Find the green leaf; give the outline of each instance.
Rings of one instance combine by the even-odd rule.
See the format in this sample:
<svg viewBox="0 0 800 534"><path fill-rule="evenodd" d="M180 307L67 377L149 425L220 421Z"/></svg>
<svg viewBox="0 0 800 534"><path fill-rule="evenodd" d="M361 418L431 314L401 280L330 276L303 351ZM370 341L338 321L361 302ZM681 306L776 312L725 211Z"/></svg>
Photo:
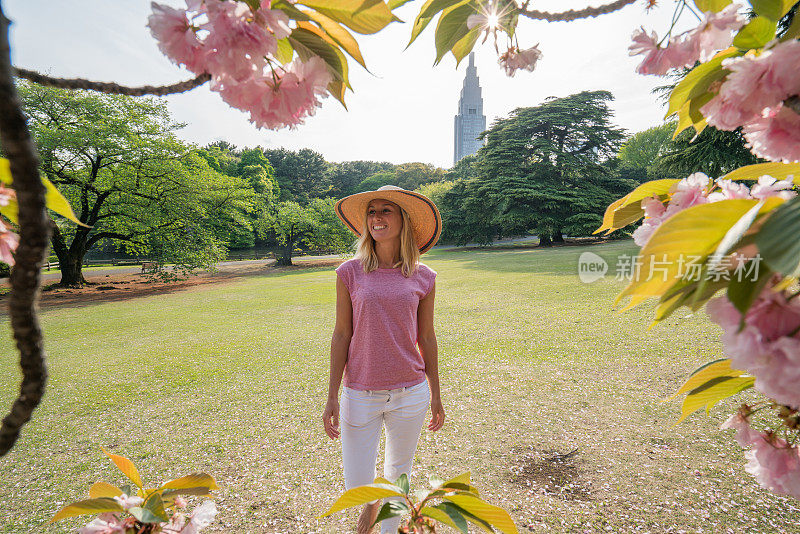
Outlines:
<svg viewBox="0 0 800 534"><path fill-rule="evenodd" d="M717 12L721 11L731 3L731 0L695 0L695 4L700 10L704 12L708 11Z"/></svg>
<svg viewBox="0 0 800 534"><path fill-rule="evenodd" d="M18 204L15 198L9 198L7 206L0 206L0 213L7 218L14 224L18 224Z"/></svg>
<svg viewBox="0 0 800 534"><path fill-rule="evenodd" d="M97 498L111 498L122 495L123 491L119 488L111 484L100 481L102 482L97 482L91 486L89 493L90 497L94 499Z"/></svg>
<svg viewBox="0 0 800 534"><path fill-rule="evenodd" d="M703 268L699 280L680 280L662 295L655 313L654 321L658 322L667 318L676 310L682 306L687 306L693 311L697 311L712 297L721 289L725 287L729 282L721 278L717 281L707 279L707 269Z"/></svg>
<svg viewBox="0 0 800 534"><path fill-rule="evenodd" d="M746 374L741 371L730 368L730 359L725 358L712 361L705 364L693 371L685 383L673 394L661 402L666 402L673 399L682 394L695 389L713 379L723 377L738 377Z"/></svg>
<svg viewBox="0 0 800 534"><path fill-rule="evenodd" d="M603 217L603 223L593 234L601 233L604 229L608 233L628 225L640 219L645 214L640 204L643 199L656 195L660 197L666 195L672 186L681 180L675 179L661 179L647 182L637 187L629 193L608 206Z"/></svg>
<svg viewBox="0 0 800 534"><path fill-rule="evenodd" d="M490 523L478 517L472 513L459 506L452 503L447 502L445 503L449 505L459 513L468 521L478 526L482 530L489 533L494 534L494 530Z"/></svg>
<svg viewBox="0 0 800 534"><path fill-rule="evenodd" d="M391 11L392 10L393 11L398 8L412 0L389 0L387 3Z"/></svg>
<svg viewBox="0 0 800 534"><path fill-rule="evenodd" d="M297 3L309 7L346 26L358 33L365 34L375 34L393 21L394 17L388 5L383 2L370 2L369 6L363 9L364 0L298 0Z"/></svg>
<svg viewBox="0 0 800 534"><path fill-rule="evenodd" d="M41 174L40 178L46 189L45 200L46 206L60 215L84 227L89 227L79 221L73 211L69 203L52 183L52 182ZM10 163L8 159L4 158L0 158L0 183L8 185L12 185L13 181L13 177L10 170ZM15 199L1 212L7 217L16 224L18 215L18 205Z"/></svg>
<svg viewBox="0 0 800 534"><path fill-rule="evenodd" d="M420 510L420 514L429 517L434 520L445 524L459 531L463 534L468 534L468 526L466 518L462 515L454 505L446 502L442 502L434 506L425 506Z"/></svg>
<svg viewBox="0 0 800 534"><path fill-rule="evenodd" d="M757 14L761 16L776 22L780 20L788 11L795 4L796 0L750 0L750 3Z"/></svg>
<svg viewBox="0 0 800 534"><path fill-rule="evenodd" d="M435 16L441 11L461 2L463 0L427 0L422 6L419 13L416 18L412 27L412 31L410 40L406 48L411 45L418 36Z"/></svg>
<svg viewBox="0 0 800 534"><path fill-rule="evenodd" d="M740 240L750 227L755 220L764 204L766 200L761 200L743 215L726 233L713 253L709 256L708 263L708 270L715 270L722 260Z"/></svg>
<svg viewBox="0 0 800 534"><path fill-rule="evenodd" d="M784 34L780 39L781 42L785 42L797 38L800 34L800 17L794 16L789 27Z"/></svg>
<svg viewBox="0 0 800 534"><path fill-rule="evenodd" d="M332 505L330 509L319 517L325 517L343 509L359 506L363 504L387 497L404 497L404 493L397 487L393 485L378 483L374 483L353 488L347 491Z"/></svg>
<svg viewBox="0 0 800 534"><path fill-rule="evenodd" d="M762 16L760 16L753 19L740 29L733 41L733 45L741 49L749 49L760 48L774 38L777 26L777 22Z"/></svg>
<svg viewBox="0 0 800 534"><path fill-rule="evenodd" d="M693 98L707 91L709 87L713 82L726 76L729 71L721 66L722 61L727 58L742 55L742 52L732 47L727 50L720 52L712 59L705 63L700 64L687 74L673 90L669 99L669 106L665 117L669 117L674 114L687 102Z"/></svg>
<svg viewBox="0 0 800 534"><path fill-rule="evenodd" d="M288 38L285 38L277 40L277 46L276 57L281 64L287 64L293 60L294 51Z"/></svg>
<svg viewBox="0 0 800 534"><path fill-rule="evenodd" d="M205 473L194 473L168 482L162 485L159 489L183 489L190 488L205 487L210 490L217 490L219 489L213 477Z"/></svg>
<svg viewBox="0 0 800 534"><path fill-rule="evenodd" d="M408 495L410 490L410 485L408 475L404 473L402 473L395 482L395 485L400 488L405 495Z"/></svg>
<svg viewBox="0 0 800 534"><path fill-rule="evenodd" d="M373 526L382 521L394 517L399 516L407 512L409 509L408 505L402 501L392 500L386 502L381 508L373 524Z"/></svg>
<svg viewBox="0 0 800 534"><path fill-rule="evenodd" d="M751 260L745 264L744 273L750 273L751 269L758 274L740 277L731 277L727 290L727 297L740 313L745 314L757 297L762 291L771 277L773 273L769 267L765 265L761 261Z"/></svg>
<svg viewBox="0 0 800 534"><path fill-rule="evenodd" d="M111 459L121 472L125 475L141 489L143 485L140 477L138 471L132 461L124 457L110 453L101 447L101 450Z"/></svg>
<svg viewBox="0 0 800 534"><path fill-rule="evenodd" d="M438 22L435 35L435 46L437 55L434 64L438 64L447 52L451 50L460 40L468 34L470 30L467 25L467 18L476 12L478 8L474 0L463 0L458 3L444 10Z"/></svg>
<svg viewBox="0 0 800 534"><path fill-rule="evenodd" d="M148 496L141 507L133 507L128 510L135 517L140 521L146 523L158 523L170 520L164 507L160 492L154 492Z"/></svg>
<svg viewBox="0 0 800 534"><path fill-rule="evenodd" d="M800 163L790 163L770 162L743 166L723 176L722 179L735 180L756 180L762 176L767 175L771 176L779 180L789 180L796 184L800 184Z"/></svg>
<svg viewBox="0 0 800 534"><path fill-rule="evenodd" d="M482 30L478 27L476 27L471 30L451 48L451 52L456 60L457 67L463 59L471 52L480 36Z"/></svg>
<svg viewBox="0 0 800 534"><path fill-rule="evenodd" d="M499 507L490 504L480 498L469 495L450 495L443 498L453 503L482 520L497 528L502 532L506 534L517 533L518 531L508 512Z"/></svg>
<svg viewBox="0 0 800 534"><path fill-rule="evenodd" d="M346 60L336 45L328 41L328 37L318 28L307 22L298 22L298 27L294 29L288 38L294 49L302 59L306 60L315 55L324 60L335 80L343 81L345 84L349 84L347 75L348 71Z"/></svg>
<svg viewBox="0 0 800 534"><path fill-rule="evenodd" d="M800 197L795 197L782 205L771 214L755 237L760 255L768 266L774 271L787 275L796 276L800 274L800 215Z"/></svg>
<svg viewBox="0 0 800 534"><path fill-rule="evenodd" d="M272 0L270 8L273 9L278 9L282 11L290 18L296 21L308 21L310 18L307 13L297 8L294 4L287 0Z"/></svg>
<svg viewBox="0 0 800 534"><path fill-rule="evenodd" d="M680 419L675 423L677 424L693 413L704 407L705 407L707 412L719 401L734 395L753 386L755 381L755 377L743 376L718 376L707 381L690 391L687 395L682 405Z"/></svg>
<svg viewBox="0 0 800 534"><path fill-rule="evenodd" d="M700 263L713 252L732 226L759 201L754 200L740 199L731 199L691 207L676 214L665 221L659 226L641 251L641 265L638 276L633 278L629 284L617 298L617 302L626 296L631 296L631 300L624 309L632 308L648 298L661 296L682 280L681 270L684 262L698 258ZM783 201L778 198L772 197L762 207L760 212L765 213L780 205Z"/></svg>
<svg viewBox="0 0 800 534"><path fill-rule="evenodd" d="M260 7L260 0L241 0L243 1L254 11L258 10Z"/></svg>
<svg viewBox="0 0 800 534"><path fill-rule="evenodd" d="M313 21L317 23L328 35L337 44L367 70L367 68L358 44L354 37L340 24L332 19L318 12L311 12L309 15Z"/></svg>
<svg viewBox="0 0 800 534"><path fill-rule="evenodd" d="M13 182L13 177L10 170L10 161L5 158L0 158L0 182L7 185L11 185Z"/></svg>
<svg viewBox="0 0 800 534"><path fill-rule="evenodd" d="M105 498L98 498L85 500L73 503L63 508L51 519L51 523L65 518L88 514L96 514L108 512L120 512L124 510L120 504L112 498L103 497Z"/></svg>

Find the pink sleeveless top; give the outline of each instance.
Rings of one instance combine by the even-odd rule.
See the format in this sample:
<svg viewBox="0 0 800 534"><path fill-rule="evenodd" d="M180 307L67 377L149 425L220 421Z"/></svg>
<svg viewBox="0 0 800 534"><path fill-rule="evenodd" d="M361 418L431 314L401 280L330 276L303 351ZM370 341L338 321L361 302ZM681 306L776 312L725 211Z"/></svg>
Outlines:
<svg viewBox="0 0 800 534"><path fill-rule="evenodd" d="M365 273L359 260L352 259L345 262L335 270L349 291L353 310L353 331L344 376L344 385L355 390L371 390L392 389L416 385L425 379L425 364L417 346L418 332L417 316L419 301L427 295L434 286L436 272L421 263L409 278L404 277L400 269L378 269L369 273Z"/></svg>

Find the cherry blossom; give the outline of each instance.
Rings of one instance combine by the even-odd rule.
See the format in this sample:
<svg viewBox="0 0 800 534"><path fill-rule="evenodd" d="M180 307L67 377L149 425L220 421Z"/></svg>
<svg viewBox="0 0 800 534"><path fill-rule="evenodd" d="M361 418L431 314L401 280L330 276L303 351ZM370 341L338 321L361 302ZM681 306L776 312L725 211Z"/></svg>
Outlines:
<svg viewBox="0 0 800 534"><path fill-rule="evenodd" d="M0 223L0 261L4 262L11 266L15 265L14 253L19 243L19 236L15 233L9 230L1 220Z"/></svg>
<svg viewBox="0 0 800 534"><path fill-rule="evenodd" d="M744 454L748 460L745 470L754 476L761 486L779 494L787 495L800 499L800 448L790 445L784 440L773 435L759 432L751 428L747 417L738 412L732 416L722 425L722 429L731 428L736 430L736 440L743 448L752 447Z"/></svg>
<svg viewBox="0 0 800 534"><path fill-rule="evenodd" d="M800 304L796 299L790 301L780 292L767 287L752 305L743 318L741 314L726 297L718 297L707 304L706 309L712 321L720 325L723 330L722 340L725 354L731 359L731 366L749 373L756 377L755 388L772 399L789 406L800 407L800 390L796 387L800 380Z"/></svg>
<svg viewBox="0 0 800 534"><path fill-rule="evenodd" d="M202 73L205 69L205 60L206 50L197 35L188 18L186 10L177 9L152 2L151 6L154 13L148 17L148 24L151 34L155 38L162 53L179 65L184 64L191 72Z"/></svg>
<svg viewBox="0 0 800 534"><path fill-rule="evenodd" d="M505 70L508 77L513 77L518 69L533 71L537 62L542 56L537 44L533 47L524 50L514 47L509 48L506 52L500 56L498 62Z"/></svg>
<svg viewBox="0 0 800 534"><path fill-rule="evenodd" d="M692 51L681 44L680 40L676 38L670 39L668 46L664 48L659 47L656 33L652 32L648 35L643 27L632 34L632 43L629 48L629 56L645 54L645 58L635 71L640 74L664 75L671 69L691 65L695 61Z"/></svg>
<svg viewBox="0 0 800 534"><path fill-rule="evenodd" d="M786 163L800 162L800 115L783 105L765 111L764 116L744 125L743 130L747 145L754 155L773 161L778 161Z"/></svg>
<svg viewBox="0 0 800 534"><path fill-rule="evenodd" d="M3 184L0 184L0 206L7 206L12 199L16 199L16 192L14 189L5 187Z"/></svg>
<svg viewBox="0 0 800 534"><path fill-rule="evenodd" d="M128 510L133 507L137 507L141 505L144 501L143 497L133 496L129 496L123 493L122 495L113 497L116 502L126 510Z"/></svg>
<svg viewBox="0 0 800 534"><path fill-rule="evenodd" d="M786 200L796 197L797 193L791 190L793 186L792 182L787 180L778 180L773 177L768 175L760 176L757 183L752 188L750 193L753 198L760 199L764 199L776 196Z"/></svg>
<svg viewBox="0 0 800 534"><path fill-rule="evenodd" d="M78 530L78 534L125 534L127 530L125 523L115 515L110 513L103 513L83 527Z"/></svg>

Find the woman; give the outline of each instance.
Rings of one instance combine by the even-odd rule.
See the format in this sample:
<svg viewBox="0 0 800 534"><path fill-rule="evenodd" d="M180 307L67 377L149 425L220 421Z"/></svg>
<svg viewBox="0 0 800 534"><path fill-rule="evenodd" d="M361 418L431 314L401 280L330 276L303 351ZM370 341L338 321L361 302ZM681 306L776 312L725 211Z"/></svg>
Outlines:
<svg viewBox="0 0 800 534"><path fill-rule="evenodd" d="M336 203L337 216L359 237L357 255L337 268L337 293L336 324L332 338L328 398L323 416L325 431L333 440L341 435L345 483L347 489L373 482L381 429L386 428L386 451L383 476L393 482L403 473L410 474L414 454L429 404L432 416L427 428L434 432L443 426L445 415L440 396L437 343L433 323L436 272L418 262L420 255L434 245L441 232L441 219L435 204L422 195L393 186L384 186L377 190L349 196ZM358 521L358 534L369 533L380 507L380 501L365 506ZM381 534L397 533L400 517L381 521ZM343 377L344 383L340 407L338 393Z"/></svg>

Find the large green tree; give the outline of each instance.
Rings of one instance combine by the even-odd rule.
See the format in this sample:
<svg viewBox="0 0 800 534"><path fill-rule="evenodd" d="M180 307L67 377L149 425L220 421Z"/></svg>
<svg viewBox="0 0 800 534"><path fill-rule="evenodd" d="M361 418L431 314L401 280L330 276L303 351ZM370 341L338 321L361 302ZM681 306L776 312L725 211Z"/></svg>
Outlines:
<svg viewBox="0 0 800 534"><path fill-rule="evenodd" d="M396 165L386 162L364 161L348 161L339 163L328 163L328 180L330 184L330 188L328 192L328 196L338 199L358 192L359 184L369 177L381 172L391 171L395 169Z"/></svg>
<svg viewBox="0 0 800 534"><path fill-rule="evenodd" d="M582 234L587 233L593 222L599 223L603 208L611 201L618 190L626 188L631 184L616 184L607 162L615 156L625 135L624 131L611 123L612 114L607 103L614 98L608 91L586 91L561 98L550 97L540 106L516 109L509 117L498 119L485 134L486 144L479 152L477 167L487 209L494 213L493 221L502 235L512 235L529 232L538 233L543 245L560 240L565 231Z"/></svg>
<svg viewBox="0 0 800 534"><path fill-rule="evenodd" d="M321 154L309 148L304 148L297 151L293 151L283 148L277 149L265 149L264 154L274 169L274 175L280 187L280 201L293 200L301 204L306 204L310 199L323 197L330 188L330 179L327 172L327 164Z"/></svg>
<svg viewBox="0 0 800 534"><path fill-rule="evenodd" d="M233 225L236 214L251 209L252 191L242 179L218 173L191 148L178 140L174 132L182 126L172 121L164 101L49 88L20 82L19 89L32 133L40 152L42 171L72 203L83 226L76 227L58 219L52 223L52 247L59 259L62 285L77 286L84 282L81 269L85 254L92 248L109 242L126 251L145 254L162 263L173 263L178 270L206 266L224 256L223 243L215 237L212 226L227 218Z"/></svg>
<svg viewBox="0 0 800 534"><path fill-rule="evenodd" d="M334 213L334 199L314 199L308 205L303 206L293 201L280 202L273 214L271 229L277 235L280 246L278 253L277 265L292 265L292 256L296 247L301 244L308 249L332 251L345 251L353 244L353 236Z"/></svg>

